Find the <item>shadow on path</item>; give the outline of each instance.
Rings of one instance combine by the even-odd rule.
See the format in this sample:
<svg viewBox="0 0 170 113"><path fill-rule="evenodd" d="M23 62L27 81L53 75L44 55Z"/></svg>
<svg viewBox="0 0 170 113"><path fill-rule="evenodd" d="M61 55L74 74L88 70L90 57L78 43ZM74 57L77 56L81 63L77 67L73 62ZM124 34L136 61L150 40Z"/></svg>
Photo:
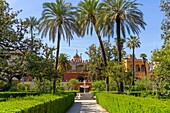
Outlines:
<svg viewBox="0 0 170 113"><path fill-rule="evenodd" d="M96 100L75 100L74 104L73 105L66 113L109 113L99 105L97 104Z"/></svg>

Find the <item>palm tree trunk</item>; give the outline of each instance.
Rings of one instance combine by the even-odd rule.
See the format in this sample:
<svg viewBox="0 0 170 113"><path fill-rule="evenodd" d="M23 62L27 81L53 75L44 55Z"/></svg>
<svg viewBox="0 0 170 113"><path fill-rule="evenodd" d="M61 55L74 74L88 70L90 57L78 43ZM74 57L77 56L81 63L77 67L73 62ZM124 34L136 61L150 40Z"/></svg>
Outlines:
<svg viewBox="0 0 170 113"><path fill-rule="evenodd" d="M146 65L146 61L144 62L145 72L145 76L147 77Z"/></svg>
<svg viewBox="0 0 170 113"><path fill-rule="evenodd" d="M119 15L117 16L117 18L116 18L116 24L118 25L116 26L116 33L117 33L117 46L118 46L118 60L120 62L122 61L122 58L121 57L123 56L121 55L122 44L121 44L121 34L120 34L120 18L119 18ZM120 87L118 93L123 93L125 91L123 90L123 82L119 76L119 86ZM122 71L122 70L119 70ZM120 76L120 75L119 75Z"/></svg>
<svg viewBox="0 0 170 113"><path fill-rule="evenodd" d="M31 25L30 29L31 35L31 52L33 52L33 46L34 40L33 33L33 29Z"/></svg>
<svg viewBox="0 0 170 113"><path fill-rule="evenodd" d="M135 49L133 45L132 52L132 85L136 85L134 83L134 55L135 57L134 52Z"/></svg>
<svg viewBox="0 0 170 113"><path fill-rule="evenodd" d="M106 56L105 52L104 47L101 36L99 30L95 28L96 33L98 37L99 42L102 50L102 54L104 62L104 65L106 68L107 64ZM106 79L106 91L109 91L109 77L107 75L105 81ZM95 24L94 23L94 25L95 25Z"/></svg>
<svg viewBox="0 0 170 113"><path fill-rule="evenodd" d="M55 68L57 72L58 62L59 54L60 46L60 42L61 38L60 29L61 27L59 25L58 34L58 39L57 44L56 57L56 64ZM57 93L56 92L56 85L57 75L54 75L53 88L53 94Z"/></svg>

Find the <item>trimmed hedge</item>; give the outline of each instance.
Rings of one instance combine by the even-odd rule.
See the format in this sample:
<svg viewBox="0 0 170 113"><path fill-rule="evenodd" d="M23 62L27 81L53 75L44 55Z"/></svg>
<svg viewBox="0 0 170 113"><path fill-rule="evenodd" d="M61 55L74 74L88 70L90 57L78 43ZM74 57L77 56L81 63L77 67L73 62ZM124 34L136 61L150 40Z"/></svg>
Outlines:
<svg viewBox="0 0 170 113"><path fill-rule="evenodd" d="M0 103L2 101L6 101L6 98L0 98Z"/></svg>
<svg viewBox="0 0 170 113"><path fill-rule="evenodd" d="M104 108L111 113L170 113L170 101L165 101L156 99L148 98L137 97L125 95L116 94L102 93L97 93L96 96L97 103L98 103Z"/></svg>
<svg viewBox="0 0 170 113"><path fill-rule="evenodd" d="M0 92L0 98L11 98L22 97L32 95L39 95L39 93L31 92Z"/></svg>
<svg viewBox="0 0 170 113"><path fill-rule="evenodd" d="M9 99L9 100L5 102L1 102L0 105L0 113L65 113L70 106L71 106L74 101L74 95L72 94L64 95L60 96L58 95L42 94L44 95L36 96L30 96L22 98Z"/></svg>

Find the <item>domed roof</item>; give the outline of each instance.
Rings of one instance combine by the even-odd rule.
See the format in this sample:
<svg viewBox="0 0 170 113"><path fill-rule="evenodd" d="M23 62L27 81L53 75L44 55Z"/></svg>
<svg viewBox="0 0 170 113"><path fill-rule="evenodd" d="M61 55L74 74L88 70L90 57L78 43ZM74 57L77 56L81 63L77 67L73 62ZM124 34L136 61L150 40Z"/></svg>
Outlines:
<svg viewBox="0 0 170 113"><path fill-rule="evenodd" d="M76 53L73 58L76 59L80 59L80 56Z"/></svg>

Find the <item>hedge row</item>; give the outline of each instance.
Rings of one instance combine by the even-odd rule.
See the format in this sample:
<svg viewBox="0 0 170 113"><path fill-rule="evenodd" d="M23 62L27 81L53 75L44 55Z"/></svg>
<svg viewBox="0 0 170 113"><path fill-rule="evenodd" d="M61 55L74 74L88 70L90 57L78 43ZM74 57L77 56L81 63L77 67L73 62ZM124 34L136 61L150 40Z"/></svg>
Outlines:
<svg viewBox="0 0 170 113"><path fill-rule="evenodd" d="M6 101L6 98L0 98L0 103L2 101Z"/></svg>
<svg viewBox="0 0 170 113"><path fill-rule="evenodd" d="M101 106L111 113L170 113L170 101L165 101L156 99L148 98L137 97L125 95L115 94L101 93L97 93L96 95L97 101Z"/></svg>
<svg viewBox="0 0 170 113"><path fill-rule="evenodd" d="M64 95L60 96L56 95L44 94L45 95L35 96L30 96L22 98L9 99L8 101L4 102L0 102L0 113L65 113L70 106L71 106L74 101L74 95L72 94Z"/></svg>
<svg viewBox="0 0 170 113"><path fill-rule="evenodd" d="M37 95L40 93L30 92L0 92L0 98L11 98L22 97L32 95Z"/></svg>

